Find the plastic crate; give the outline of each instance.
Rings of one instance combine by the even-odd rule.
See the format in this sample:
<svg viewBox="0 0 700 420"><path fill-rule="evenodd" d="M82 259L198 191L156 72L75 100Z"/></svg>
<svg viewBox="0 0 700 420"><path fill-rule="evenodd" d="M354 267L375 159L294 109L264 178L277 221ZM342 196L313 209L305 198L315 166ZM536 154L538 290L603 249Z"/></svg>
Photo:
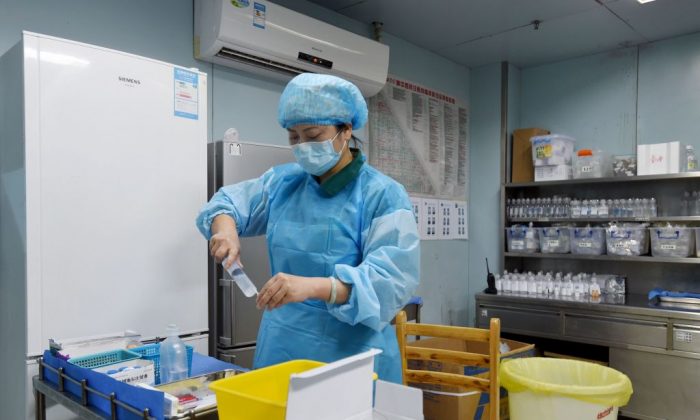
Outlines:
<svg viewBox="0 0 700 420"><path fill-rule="evenodd" d="M219 418L230 420L285 420L290 375L320 367L325 363L305 360L294 360L216 381L209 386L216 394Z"/></svg>
<svg viewBox="0 0 700 420"><path fill-rule="evenodd" d="M556 134L549 134L551 135L537 136L531 138L533 164L535 167L555 165L572 165L575 143L575 139L567 136Z"/></svg>
<svg viewBox="0 0 700 420"><path fill-rule="evenodd" d="M140 355L143 359L153 361L154 365L155 381L156 385L160 384L160 343L154 343L135 348L129 350ZM188 369L188 376L190 376L191 372L193 352L193 347L186 344L186 348Z"/></svg>
<svg viewBox="0 0 700 420"><path fill-rule="evenodd" d="M69 363L85 368L94 369L122 362L138 359L142 356L138 353L131 351L121 349L119 350L110 351L88 355L69 359Z"/></svg>
<svg viewBox="0 0 700 420"><path fill-rule="evenodd" d="M605 228L597 227L586 227L584 228L575 228L571 229L571 250L572 254L585 255L603 255L606 251L606 237Z"/></svg>
<svg viewBox="0 0 700 420"><path fill-rule="evenodd" d="M540 246L537 229L519 225L517 225L506 229L508 251L511 252L534 253L538 252Z"/></svg>
<svg viewBox="0 0 700 420"><path fill-rule="evenodd" d="M614 226L606 229L607 252L611 255L628 256L634 256L647 255L649 252L649 229L644 225L639 226Z"/></svg>
<svg viewBox="0 0 700 420"><path fill-rule="evenodd" d="M565 254L570 252L570 228L566 227L546 227L544 228L538 228L538 231L540 242L541 253L552 253Z"/></svg>
<svg viewBox="0 0 700 420"><path fill-rule="evenodd" d="M671 257L682 258L694 255L695 247L694 229L685 227L656 227L650 229L652 255L655 257Z"/></svg>

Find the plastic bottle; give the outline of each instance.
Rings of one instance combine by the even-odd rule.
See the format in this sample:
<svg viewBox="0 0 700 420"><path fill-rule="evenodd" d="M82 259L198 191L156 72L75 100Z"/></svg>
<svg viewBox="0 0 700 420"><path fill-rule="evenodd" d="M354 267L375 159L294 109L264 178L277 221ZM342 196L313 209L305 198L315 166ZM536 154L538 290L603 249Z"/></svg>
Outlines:
<svg viewBox="0 0 700 420"><path fill-rule="evenodd" d="M590 281L589 292L590 290L590 296L593 298L599 298L601 294L601 289L596 276L595 273L594 273Z"/></svg>
<svg viewBox="0 0 700 420"><path fill-rule="evenodd" d="M601 199L599 204L598 211L598 217L605 218L609 217L609 200Z"/></svg>
<svg viewBox="0 0 700 420"><path fill-rule="evenodd" d="M689 216L690 214L690 193L689 191L685 191L683 196L681 200L681 216Z"/></svg>
<svg viewBox="0 0 700 420"><path fill-rule="evenodd" d="M178 327L174 324L170 324L167 328L168 337L164 341L160 343L160 384L167 383L188 378L188 369L187 354L185 345L179 337L179 332Z"/></svg>
<svg viewBox="0 0 700 420"><path fill-rule="evenodd" d="M555 290L555 284L551 275L551 274L548 273L545 278L547 295L550 296L554 294Z"/></svg>
<svg viewBox="0 0 700 420"><path fill-rule="evenodd" d="M650 217L658 217L658 211L657 202L655 198L653 196L650 200Z"/></svg>
<svg viewBox="0 0 700 420"><path fill-rule="evenodd" d="M574 218L580 218L581 216L581 206L580 201L576 199L572 199L570 203L570 207L571 217Z"/></svg>
<svg viewBox="0 0 700 420"><path fill-rule="evenodd" d="M694 149L692 145L687 145L685 150L686 156L686 164L685 171L689 172L698 171L698 160L695 154Z"/></svg>
<svg viewBox="0 0 700 420"><path fill-rule="evenodd" d="M498 294L499 294L503 293L503 285L502 280L500 275L496 274L495 277L495 286Z"/></svg>

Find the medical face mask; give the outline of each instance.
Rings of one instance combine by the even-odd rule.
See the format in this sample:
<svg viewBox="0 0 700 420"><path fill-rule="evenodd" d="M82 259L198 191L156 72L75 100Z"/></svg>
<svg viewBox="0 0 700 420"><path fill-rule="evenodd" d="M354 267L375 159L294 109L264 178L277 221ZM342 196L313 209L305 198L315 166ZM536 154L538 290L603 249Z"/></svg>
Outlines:
<svg viewBox="0 0 700 420"><path fill-rule="evenodd" d="M294 145L292 149L297 161L304 170L312 175L319 176L325 173L336 165L340 159L342 151L345 147L345 142L340 152L335 151L333 144L335 139L341 131L339 131L334 137L328 140L319 142L311 141Z"/></svg>

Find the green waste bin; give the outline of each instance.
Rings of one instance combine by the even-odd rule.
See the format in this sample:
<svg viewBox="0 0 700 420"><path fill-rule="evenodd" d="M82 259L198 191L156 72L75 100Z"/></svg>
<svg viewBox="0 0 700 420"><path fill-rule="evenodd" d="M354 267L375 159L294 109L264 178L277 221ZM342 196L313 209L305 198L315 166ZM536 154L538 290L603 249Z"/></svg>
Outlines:
<svg viewBox="0 0 700 420"><path fill-rule="evenodd" d="M500 368L501 385L509 391L510 416L512 420L616 420L619 408L627 404L633 391L631 382L627 376L620 372L611 368L592 363L573 360L545 358L525 358L504 361Z"/></svg>

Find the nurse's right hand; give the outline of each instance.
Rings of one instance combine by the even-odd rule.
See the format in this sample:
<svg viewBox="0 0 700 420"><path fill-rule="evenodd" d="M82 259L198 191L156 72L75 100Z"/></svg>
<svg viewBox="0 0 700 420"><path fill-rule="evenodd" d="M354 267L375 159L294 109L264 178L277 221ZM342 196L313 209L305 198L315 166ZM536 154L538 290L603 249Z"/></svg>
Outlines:
<svg viewBox="0 0 700 420"><path fill-rule="evenodd" d="M230 268L233 262L237 262L239 266L243 267L240 261L240 243L234 219L227 215L219 215L213 221L211 228L212 235L209 244L210 253L217 263L220 263L226 259L226 268Z"/></svg>

